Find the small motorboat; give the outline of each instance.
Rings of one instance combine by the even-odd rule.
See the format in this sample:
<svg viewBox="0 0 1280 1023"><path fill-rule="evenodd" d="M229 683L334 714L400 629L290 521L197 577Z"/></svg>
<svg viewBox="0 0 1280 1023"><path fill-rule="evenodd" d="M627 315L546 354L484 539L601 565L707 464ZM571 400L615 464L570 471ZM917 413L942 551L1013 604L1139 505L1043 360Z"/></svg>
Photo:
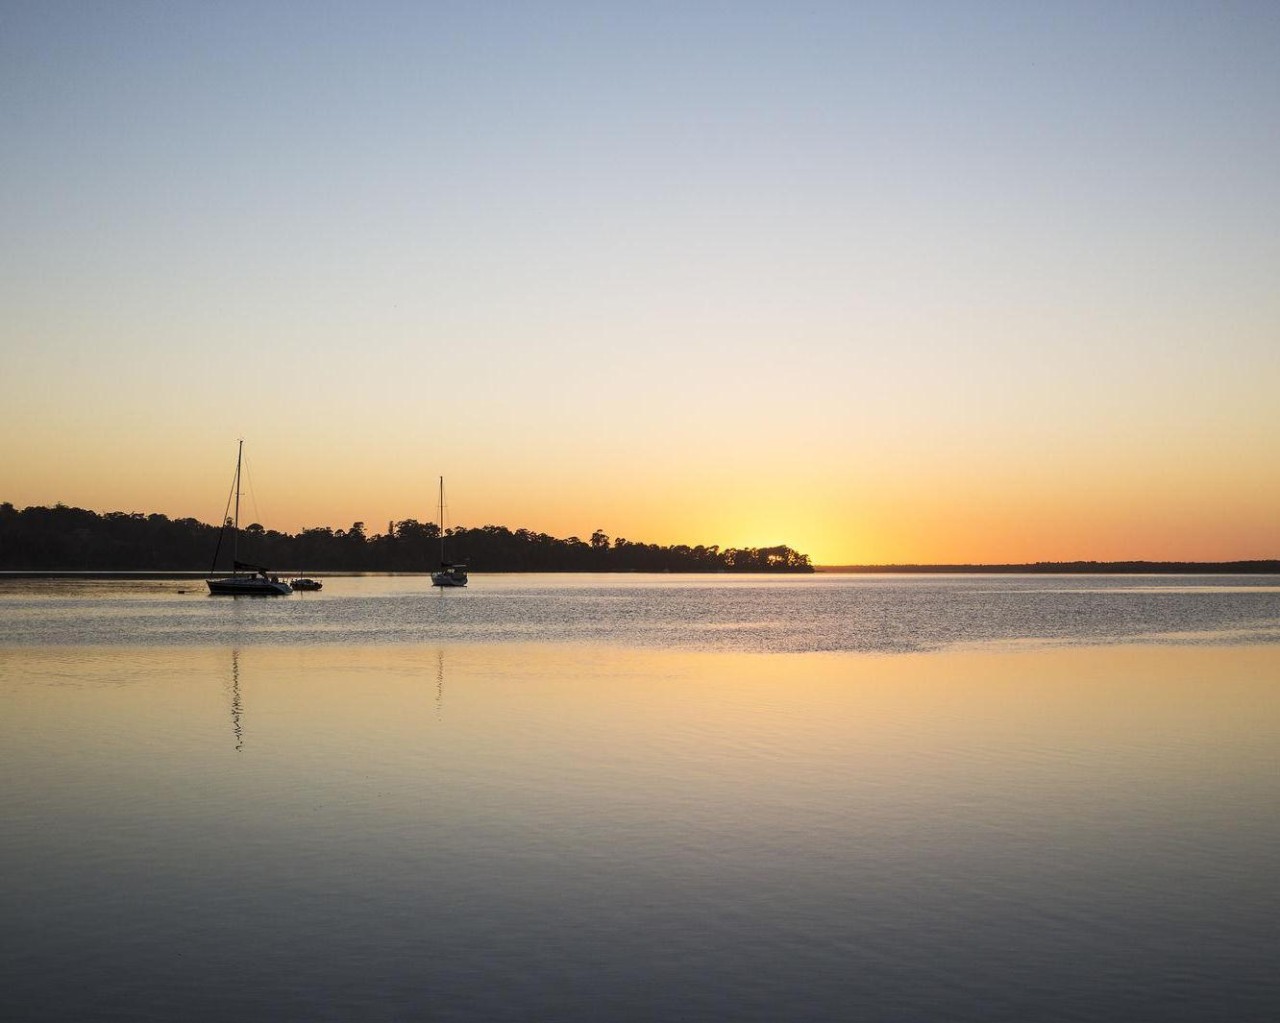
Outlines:
<svg viewBox="0 0 1280 1023"><path fill-rule="evenodd" d="M289 584L294 591L318 591L322 589L322 582L308 577L302 577L291 580Z"/></svg>

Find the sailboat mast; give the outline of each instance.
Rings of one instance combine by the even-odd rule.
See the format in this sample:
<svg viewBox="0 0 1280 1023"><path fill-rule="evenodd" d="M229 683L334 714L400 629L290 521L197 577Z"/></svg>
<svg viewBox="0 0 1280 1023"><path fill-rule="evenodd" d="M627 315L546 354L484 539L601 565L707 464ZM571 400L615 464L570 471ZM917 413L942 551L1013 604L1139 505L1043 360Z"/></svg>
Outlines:
<svg viewBox="0 0 1280 1023"><path fill-rule="evenodd" d="M440 559L442 566L444 563L445 552L444 535L443 492L443 476L439 476L439 521L440 543L441 550L440 555Z"/></svg>
<svg viewBox="0 0 1280 1023"><path fill-rule="evenodd" d="M240 501L241 468L243 445L243 439L240 439L238 445L237 466L235 478L235 505L233 535L233 575L238 568L238 528Z"/></svg>

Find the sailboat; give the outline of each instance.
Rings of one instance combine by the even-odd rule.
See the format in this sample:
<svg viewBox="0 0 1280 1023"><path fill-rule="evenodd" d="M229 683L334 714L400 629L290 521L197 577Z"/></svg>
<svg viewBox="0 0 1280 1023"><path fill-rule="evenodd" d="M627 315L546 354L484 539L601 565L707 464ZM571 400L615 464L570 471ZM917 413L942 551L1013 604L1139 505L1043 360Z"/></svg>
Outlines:
<svg viewBox="0 0 1280 1023"><path fill-rule="evenodd" d="M431 573L432 585L442 587L465 587L468 582L467 568L465 564L452 563L445 560L444 499L444 481L441 475L439 493L439 525L441 549L441 558L439 570Z"/></svg>
<svg viewBox="0 0 1280 1023"><path fill-rule="evenodd" d="M243 447L243 440L239 440L234 487L235 509L232 532L233 573L230 577L212 578L206 580L211 595L256 596L287 595L293 593L289 583L282 581L276 576L270 576L264 567L238 561L239 510L241 491L241 474ZM214 573L226 527L224 515L224 527L220 530L218 545L215 551L210 574Z"/></svg>

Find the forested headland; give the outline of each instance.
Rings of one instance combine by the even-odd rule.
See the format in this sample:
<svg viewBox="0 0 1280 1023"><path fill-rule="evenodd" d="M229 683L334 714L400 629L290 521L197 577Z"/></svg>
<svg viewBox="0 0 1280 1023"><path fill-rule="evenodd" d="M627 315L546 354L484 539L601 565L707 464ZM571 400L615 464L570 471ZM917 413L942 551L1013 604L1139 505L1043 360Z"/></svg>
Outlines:
<svg viewBox="0 0 1280 1023"><path fill-rule="evenodd" d="M161 514L98 512L61 505L20 509L7 502L0 504L0 571L209 571L222 528L190 518L172 520ZM446 529L448 560L466 563L473 571L514 572L813 572L809 557L783 545L765 548L722 548L718 546L658 545L610 537L598 529L586 541L578 537L558 538L530 530L490 525ZM281 573L350 571L423 572L436 568L441 558L439 525L409 519L388 524L386 533L370 533L361 521L344 530L315 526L290 535L254 523L240 529L239 558ZM231 570L231 538L222 539L217 571Z"/></svg>

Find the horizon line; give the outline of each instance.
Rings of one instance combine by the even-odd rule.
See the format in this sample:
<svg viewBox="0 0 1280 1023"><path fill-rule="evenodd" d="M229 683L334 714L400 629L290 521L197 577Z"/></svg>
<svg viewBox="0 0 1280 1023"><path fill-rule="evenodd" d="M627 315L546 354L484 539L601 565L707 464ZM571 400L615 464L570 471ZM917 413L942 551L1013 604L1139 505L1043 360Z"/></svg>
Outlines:
<svg viewBox="0 0 1280 1023"><path fill-rule="evenodd" d="M1254 558L1219 560L1172 559L1165 560L1136 558L1132 559L1082 559L1024 562L908 562L852 564L813 564L815 572L900 572L1015 572L1020 570L1041 571L1053 569L1074 569L1103 570L1116 567L1183 568L1213 568L1270 566L1280 572L1280 558Z"/></svg>

